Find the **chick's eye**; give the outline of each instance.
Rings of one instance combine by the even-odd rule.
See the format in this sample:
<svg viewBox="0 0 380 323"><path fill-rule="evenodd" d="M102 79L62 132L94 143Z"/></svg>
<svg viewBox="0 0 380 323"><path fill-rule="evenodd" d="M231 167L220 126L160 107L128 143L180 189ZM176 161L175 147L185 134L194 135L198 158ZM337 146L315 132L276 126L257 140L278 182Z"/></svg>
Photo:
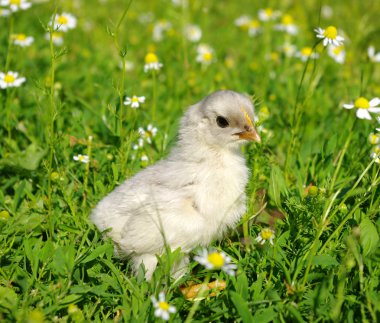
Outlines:
<svg viewBox="0 0 380 323"><path fill-rule="evenodd" d="M229 125L229 123L227 119L221 116L219 116L216 118L216 122L219 127L224 128L228 127Z"/></svg>

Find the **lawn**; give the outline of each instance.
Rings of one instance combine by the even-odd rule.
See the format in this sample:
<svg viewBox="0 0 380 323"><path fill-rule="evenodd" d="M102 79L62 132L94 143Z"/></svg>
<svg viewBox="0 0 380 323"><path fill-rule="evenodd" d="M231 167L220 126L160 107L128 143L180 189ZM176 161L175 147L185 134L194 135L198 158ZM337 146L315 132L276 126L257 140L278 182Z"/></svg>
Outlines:
<svg viewBox="0 0 380 323"><path fill-rule="evenodd" d="M380 322L380 98L380 2L375 0L357 1L247 1L159 0L155 1L77 0L48 1L0 0L0 136L0 322L153 322L166 313L172 322ZM207 252L229 255L233 271L205 268L196 256L201 250L193 251L187 273L178 280L170 279L170 267L181 255L180 250L166 250L151 281L145 281L143 266L135 277L130 262L115 257L112 241L104 238L89 219L90 212L102 198L126 179L166 156L176 141L179 120L186 108L211 93L222 89L229 89L249 95L254 103L262 143L250 143L242 148L250 171L247 193L247 210L238 225L221 240L213 242ZM199 284L200 292L188 292L193 284ZM211 289L204 288L211 281Z"/></svg>

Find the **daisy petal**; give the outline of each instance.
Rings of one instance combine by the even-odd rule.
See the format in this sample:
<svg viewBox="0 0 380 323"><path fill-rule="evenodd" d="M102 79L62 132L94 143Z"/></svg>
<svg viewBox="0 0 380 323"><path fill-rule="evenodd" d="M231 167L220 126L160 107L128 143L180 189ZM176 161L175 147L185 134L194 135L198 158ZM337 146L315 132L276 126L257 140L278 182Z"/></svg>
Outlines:
<svg viewBox="0 0 380 323"><path fill-rule="evenodd" d="M344 104L343 107L347 109L351 109L355 107L354 106L353 104Z"/></svg>
<svg viewBox="0 0 380 323"><path fill-rule="evenodd" d="M378 108L374 107L370 107L368 110L369 112L376 113L380 113L380 107Z"/></svg>
<svg viewBox="0 0 380 323"><path fill-rule="evenodd" d="M367 109L357 109L357 110L356 114L358 118L363 119L372 120L372 119Z"/></svg>
<svg viewBox="0 0 380 323"><path fill-rule="evenodd" d="M370 107L375 107L380 104L380 98L376 97L377 98L373 98L370 102L369 100Z"/></svg>

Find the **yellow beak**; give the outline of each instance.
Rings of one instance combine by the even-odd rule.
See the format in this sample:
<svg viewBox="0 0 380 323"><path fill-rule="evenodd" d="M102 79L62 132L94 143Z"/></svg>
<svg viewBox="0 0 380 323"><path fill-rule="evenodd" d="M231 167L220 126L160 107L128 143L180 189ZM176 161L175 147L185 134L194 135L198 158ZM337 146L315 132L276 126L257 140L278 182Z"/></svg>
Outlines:
<svg viewBox="0 0 380 323"><path fill-rule="evenodd" d="M256 130L252 128L252 129L238 133L236 134L238 135L240 139L242 139L250 141L261 142L261 139Z"/></svg>

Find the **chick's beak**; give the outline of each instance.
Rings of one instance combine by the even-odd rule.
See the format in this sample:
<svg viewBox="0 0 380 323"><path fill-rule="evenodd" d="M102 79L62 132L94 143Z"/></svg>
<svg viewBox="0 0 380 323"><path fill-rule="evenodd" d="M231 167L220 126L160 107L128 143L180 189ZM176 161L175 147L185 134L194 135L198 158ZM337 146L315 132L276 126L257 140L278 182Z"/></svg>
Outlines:
<svg viewBox="0 0 380 323"><path fill-rule="evenodd" d="M239 136L239 139L247 140L250 141L261 142L261 139L257 132L254 128L250 128L245 131L236 134Z"/></svg>

